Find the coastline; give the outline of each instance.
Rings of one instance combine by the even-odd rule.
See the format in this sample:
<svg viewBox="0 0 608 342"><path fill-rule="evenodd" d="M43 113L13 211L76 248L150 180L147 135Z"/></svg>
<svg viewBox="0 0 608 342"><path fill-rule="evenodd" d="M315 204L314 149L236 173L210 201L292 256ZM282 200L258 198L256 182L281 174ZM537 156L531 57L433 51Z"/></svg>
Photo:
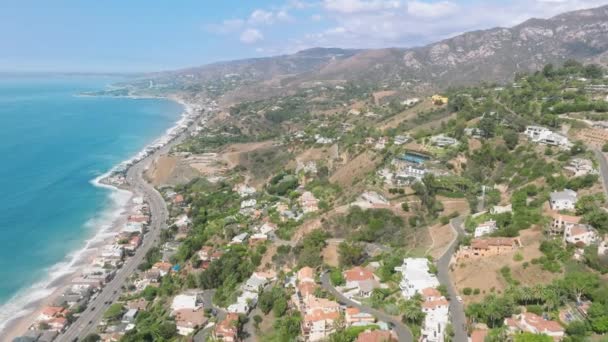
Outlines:
<svg viewBox="0 0 608 342"><path fill-rule="evenodd" d="M180 96L112 96L139 99L146 98L163 99L179 103L183 108L181 114L174 124L166 130L164 134L142 148L140 152L116 165L105 173L91 180L91 185L109 190L108 196L110 203L104 210L88 220L85 225L91 228L92 236L84 241L84 245L68 254L62 261L48 268L43 279L27 288L23 288L0 307L0 339L9 341L25 332L33 324L42 308L57 299L71 282L100 252L100 247L112 241L126 222L133 205L131 199L138 195L137 191L133 189L125 182L124 177L129 169L147 157L174 141L186 132L203 114L202 108Z"/></svg>

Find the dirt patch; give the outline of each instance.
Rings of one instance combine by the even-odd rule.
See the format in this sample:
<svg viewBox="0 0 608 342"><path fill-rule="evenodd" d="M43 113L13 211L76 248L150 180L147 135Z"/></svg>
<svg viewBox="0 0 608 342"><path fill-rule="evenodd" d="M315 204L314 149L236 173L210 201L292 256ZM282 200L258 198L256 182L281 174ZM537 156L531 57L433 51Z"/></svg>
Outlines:
<svg viewBox="0 0 608 342"><path fill-rule="evenodd" d="M442 256L445 251L447 247L452 241L455 235L453 230L448 223L448 225L436 225L429 227L429 234L432 240L432 244L429 250L428 254L432 256L435 260Z"/></svg>
<svg viewBox="0 0 608 342"><path fill-rule="evenodd" d="M338 184L343 187L351 186L355 181L355 180L364 176L368 173L374 171L376 168L376 163L374 160L375 154L369 151L367 151L362 153L341 167L330 177L330 181Z"/></svg>
<svg viewBox="0 0 608 342"><path fill-rule="evenodd" d="M376 105L380 105L382 103L380 103L383 98L392 96L396 94L397 92L393 90L387 90L385 91L380 91L373 93L374 102Z"/></svg>
<svg viewBox="0 0 608 342"><path fill-rule="evenodd" d="M238 165L240 161L241 154L249 152L256 150L270 147L273 145L273 141L265 141L261 142L249 143L244 143L232 144L225 147L221 152L222 158L228 165L230 168L234 167Z"/></svg>
<svg viewBox="0 0 608 342"><path fill-rule="evenodd" d="M476 139L468 139L468 144L470 153L480 149L482 146L482 144L480 140Z"/></svg>
<svg viewBox="0 0 608 342"><path fill-rule="evenodd" d="M540 265L534 265L530 263L531 259L540 257L542 254L538 249L543 237L540 228L532 228L520 232L520 239L522 243L522 247L514 251L499 255L482 258L462 260L452 265L450 273L453 281L459 292L468 287L472 289L480 289L480 295L462 296L467 304L479 301L492 292L501 293L508 285L504 278L500 273L500 269L505 266L509 267L513 278L521 283L521 286L531 286L550 283L554 279L561 275L542 270ZM514 260L515 253L523 255L523 260L519 261ZM528 266L524 267L526 261Z"/></svg>
<svg viewBox="0 0 608 342"><path fill-rule="evenodd" d="M337 239L331 239L327 241L327 246L323 249L322 254L323 259L326 264L332 267L339 267L339 258L338 247L341 241Z"/></svg>
<svg viewBox="0 0 608 342"><path fill-rule="evenodd" d="M164 155L158 157L151 165L145 174L146 178L155 186L184 184L204 174L189 165L187 161L181 157Z"/></svg>
<svg viewBox="0 0 608 342"><path fill-rule="evenodd" d="M419 113L427 111L434 107L430 99L426 99L414 106L403 111L388 119L378 126L382 129L395 128L401 123L408 120L414 119Z"/></svg>
<svg viewBox="0 0 608 342"><path fill-rule="evenodd" d="M461 215L466 214L470 212L468 201L464 198L450 198L442 196L436 196L437 200L443 203L444 209L441 215L448 216L454 213L457 213Z"/></svg>

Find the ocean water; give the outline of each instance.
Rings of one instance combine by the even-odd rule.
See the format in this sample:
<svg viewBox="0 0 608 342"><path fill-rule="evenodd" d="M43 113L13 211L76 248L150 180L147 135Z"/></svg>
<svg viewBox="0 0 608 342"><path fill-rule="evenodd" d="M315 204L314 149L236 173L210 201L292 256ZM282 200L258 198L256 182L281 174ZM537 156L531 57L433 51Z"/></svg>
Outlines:
<svg viewBox="0 0 608 342"><path fill-rule="evenodd" d="M0 76L0 328L8 319L12 318L30 301L45 294L44 285L67 269L74 252L78 250L115 216L125 198L118 192L94 186L91 181L122 161L129 158L160 136L178 120L183 109L180 104L160 99L139 99L100 97L81 97L76 95L84 91L99 90L120 79L99 77L35 76Z"/></svg>

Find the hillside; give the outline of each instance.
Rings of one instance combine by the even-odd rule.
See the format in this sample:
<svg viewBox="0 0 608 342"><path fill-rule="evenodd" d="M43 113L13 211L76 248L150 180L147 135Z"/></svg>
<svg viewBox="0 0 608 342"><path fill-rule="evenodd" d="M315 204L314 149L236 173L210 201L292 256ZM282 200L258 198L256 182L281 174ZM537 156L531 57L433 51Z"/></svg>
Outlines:
<svg viewBox="0 0 608 342"><path fill-rule="evenodd" d="M355 81L378 86L402 87L414 92L422 92L433 88L475 83L481 80L501 83L511 79L515 73L537 70L547 63L559 63L568 59L605 64L608 60L608 5L598 8L565 13L549 19L531 19L511 28L499 28L470 32L422 47L410 48L393 48L369 50L353 50L317 48L301 51L295 54L218 63L175 71L153 74L136 85L159 89L174 88L213 95L224 95L223 102L227 104L292 93L299 88L306 88L321 82L333 84Z"/></svg>

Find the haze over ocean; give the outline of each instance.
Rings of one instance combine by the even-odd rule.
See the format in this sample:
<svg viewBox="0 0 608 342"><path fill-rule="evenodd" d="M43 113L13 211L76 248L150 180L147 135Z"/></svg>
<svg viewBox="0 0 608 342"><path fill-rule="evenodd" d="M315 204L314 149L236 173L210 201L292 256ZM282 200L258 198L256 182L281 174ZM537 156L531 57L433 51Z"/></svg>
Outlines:
<svg viewBox="0 0 608 342"><path fill-rule="evenodd" d="M16 294L27 295L25 290L48 277L51 267L66 260L66 256L84 246L85 241L94 235L113 204L112 191L94 186L91 181L122 161L128 159L164 133L178 119L183 108L178 104L164 99L139 99L100 97L81 97L75 96L84 91L100 90L119 79L102 77L32 76L0 76L0 190L0 310L4 314L11 314L6 305ZM0 324L6 317L0 317Z"/></svg>

